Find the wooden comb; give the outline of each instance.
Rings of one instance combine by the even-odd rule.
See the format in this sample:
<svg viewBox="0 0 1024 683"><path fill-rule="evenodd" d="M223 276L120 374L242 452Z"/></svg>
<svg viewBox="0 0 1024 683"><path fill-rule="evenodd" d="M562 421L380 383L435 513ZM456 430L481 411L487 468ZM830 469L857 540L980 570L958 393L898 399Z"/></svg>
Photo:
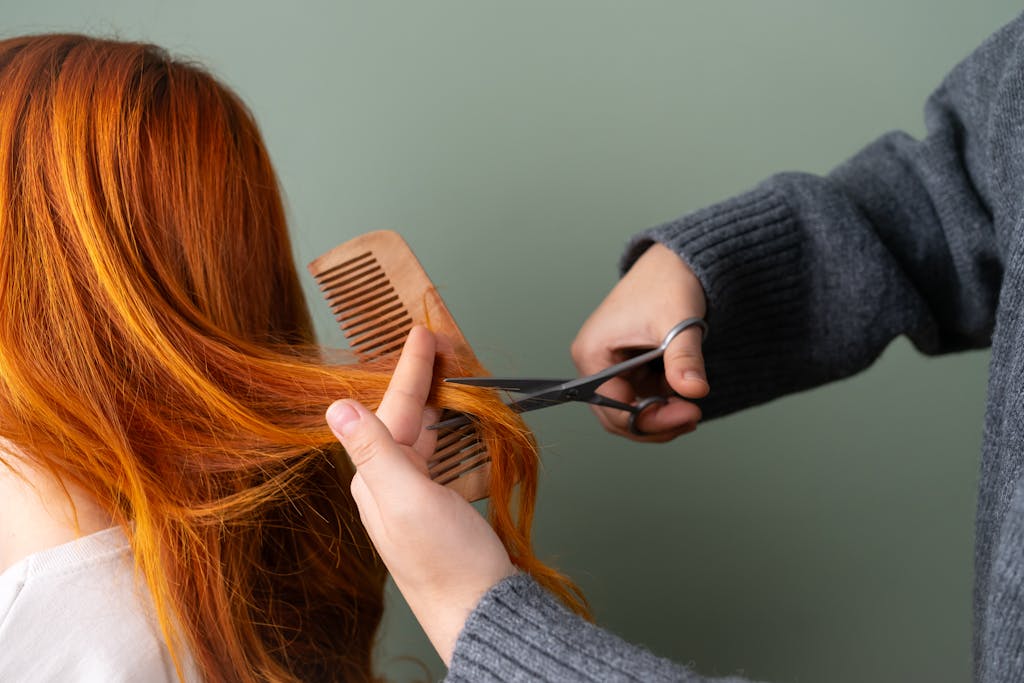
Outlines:
<svg viewBox="0 0 1024 683"><path fill-rule="evenodd" d="M376 231L359 236L327 252L310 263L308 269L317 281L349 345L360 361L368 361L399 352L411 328L418 324L424 325L451 341L456 357L476 361L475 355L428 276L404 239L394 231ZM436 449L428 464L428 471L433 480L456 491L471 502L488 496L490 477L490 455L474 427L470 425L439 430Z"/></svg>

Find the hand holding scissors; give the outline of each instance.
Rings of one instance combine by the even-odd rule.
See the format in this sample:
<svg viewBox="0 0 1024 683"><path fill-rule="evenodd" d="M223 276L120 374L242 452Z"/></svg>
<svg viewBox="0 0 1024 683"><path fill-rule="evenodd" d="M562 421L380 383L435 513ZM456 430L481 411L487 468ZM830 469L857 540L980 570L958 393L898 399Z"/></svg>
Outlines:
<svg viewBox="0 0 1024 683"><path fill-rule="evenodd" d="M517 378L483 377L445 378L444 382L490 388L522 394L521 398L508 404L515 411L521 413L570 402L582 402L629 412L628 428L632 434L643 436L636 423L638 417L649 407L666 403L674 394L656 394L641 398L632 404L619 401L597 393L597 389L610 379L638 369L660 359L675 337L684 330L694 326L699 327L707 335L707 325L702 318L689 318L671 328L660 345L593 374L575 379ZM432 425L431 429L455 428L469 423L469 417L461 415Z"/></svg>

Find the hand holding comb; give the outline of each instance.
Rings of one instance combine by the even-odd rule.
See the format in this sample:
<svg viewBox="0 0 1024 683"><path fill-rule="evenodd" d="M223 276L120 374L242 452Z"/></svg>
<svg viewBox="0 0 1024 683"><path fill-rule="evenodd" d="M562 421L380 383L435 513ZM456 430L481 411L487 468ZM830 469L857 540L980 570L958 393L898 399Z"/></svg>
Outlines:
<svg viewBox="0 0 1024 683"><path fill-rule="evenodd" d="M427 326L450 342L457 358L477 359L437 291L408 245L396 232L376 231L359 236L327 252L310 263L308 268L320 287L348 343L360 361L370 361L399 351L412 326L419 324ZM454 490L471 502L488 496L490 477L490 455L471 422L439 431L435 453L427 464L431 479Z"/></svg>

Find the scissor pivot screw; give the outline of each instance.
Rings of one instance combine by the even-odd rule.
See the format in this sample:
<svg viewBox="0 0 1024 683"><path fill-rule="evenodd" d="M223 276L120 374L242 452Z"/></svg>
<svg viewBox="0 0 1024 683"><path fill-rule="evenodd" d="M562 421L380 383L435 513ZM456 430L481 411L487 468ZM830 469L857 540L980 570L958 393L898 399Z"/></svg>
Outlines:
<svg viewBox="0 0 1024 683"><path fill-rule="evenodd" d="M579 394L578 390L574 389L570 389L565 391L563 395L566 400L575 400L578 398Z"/></svg>

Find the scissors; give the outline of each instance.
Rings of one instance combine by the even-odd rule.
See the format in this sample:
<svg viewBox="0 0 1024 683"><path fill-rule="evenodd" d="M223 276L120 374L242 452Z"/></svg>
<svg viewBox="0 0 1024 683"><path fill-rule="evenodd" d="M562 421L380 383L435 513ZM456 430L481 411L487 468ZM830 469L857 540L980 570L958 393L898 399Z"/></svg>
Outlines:
<svg viewBox="0 0 1024 683"><path fill-rule="evenodd" d="M679 333L691 327L699 327L706 338L708 327L703 318L695 317L684 320L670 329L659 346L604 369L594 374L570 380L560 379L481 377L446 378L444 382L469 386L482 387L522 394L521 398L507 405L519 414L568 402L583 402L630 412L628 424L629 432L638 435L645 435L636 425L639 415L651 406L665 404L675 393L668 395L654 395L638 399L633 405L615 400L597 393L598 388L612 378L661 359L670 344ZM459 415L430 426L432 430L456 428L470 424L471 420L466 415Z"/></svg>

